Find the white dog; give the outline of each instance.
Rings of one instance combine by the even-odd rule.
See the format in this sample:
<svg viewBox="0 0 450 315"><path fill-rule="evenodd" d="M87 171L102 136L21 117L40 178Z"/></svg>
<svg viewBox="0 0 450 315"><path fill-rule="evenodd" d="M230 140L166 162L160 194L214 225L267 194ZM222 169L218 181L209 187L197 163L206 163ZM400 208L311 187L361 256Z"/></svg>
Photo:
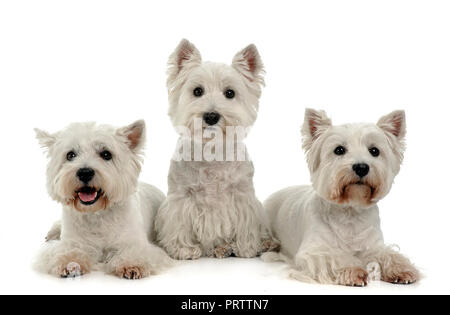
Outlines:
<svg viewBox="0 0 450 315"><path fill-rule="evenodd" d="M128 279L137 279L150 275L170 263L170 258L159 248L152 244L154 215L165 197L162 192L152 186L138 182L142 159L142 150L145 140L145 121L138 121L128 126L117 129L104 125L99 126L94 123L76 123L59 132L52 134L36 129L37 138L42 146L48 149L50 159L47 170L47 188L50 196L63 206L62 221L54 225L47 237L48 241L39 255L37 265L39 270L62 277L78 276L103 266L106 272Z"/></svg>
<svg viewBox="0 0 450 315"><path fill-rule="evenodd" d="M404 111L396 111L381 118L377 124L353 124L334 126L324 112L307 109L303 129L303 146L306 152L309 169L311 173L312 186L291 187L275 193L264 203L273 234L281 241L281 254L269 253L264 256L265 260L281 259L290 262L294 268L292 276L302 281L355 286L365 286L368 280L368 269L375 267L381 272L381 280L393 283L409 284L418 280L419 273L409 260L396 251L384 244L380 223L377 202L387 195L391 188L394 178L398 174L403 157L406 128Z"/></svg>
<svg viewBox="0 0 450 315"><path fill-rule="evenodd" d="M262 204L256 199L253 183L254 166L245 152L241 161L237 157L245 147L241 141L245 134L241 138L234 134L236 128L246 128L252 126L256 119L263 81L263 65L255 45L250 45L235 55L231 66L217 63L202 62L200 54L194 45L183 39L169 59L168 78L167 82L169 93L169 115L174 126L180 131L180 126L195 134L193 139L185 134L181 136L185 158L179 161L172 159L168 179L169 190L167 198L159 210L156 219L155 227L159 244L175 259L196 259L202 256L223 258L233 254L239 257L254 257L263 252L277 246L276 242L270 240L267 229L262 224ZM211 159L202 154L209 146L202 141L211 138L207 135L224 136L228 139L211 149L216 159ZM194 152L200 142L200 158ZM200 131L200 136L196 137L196 131ZM190 143L195 146L192 152ZM234 144L236 136L240 138ZM225 154L227 159L222 159Z"/></svg>

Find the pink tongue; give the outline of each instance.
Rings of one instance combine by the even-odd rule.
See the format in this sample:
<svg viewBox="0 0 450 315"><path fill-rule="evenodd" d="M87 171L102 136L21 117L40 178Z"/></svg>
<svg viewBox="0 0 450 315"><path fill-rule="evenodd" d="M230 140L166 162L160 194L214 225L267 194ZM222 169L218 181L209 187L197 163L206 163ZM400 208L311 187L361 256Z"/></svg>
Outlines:
<svg viewBox="0 0 450 315"><path fill-rule="evenodd" d="M78 195L80 199L84 202L90 202L94 201L97 196L97 192L87 193L79 192Z"/></svg>

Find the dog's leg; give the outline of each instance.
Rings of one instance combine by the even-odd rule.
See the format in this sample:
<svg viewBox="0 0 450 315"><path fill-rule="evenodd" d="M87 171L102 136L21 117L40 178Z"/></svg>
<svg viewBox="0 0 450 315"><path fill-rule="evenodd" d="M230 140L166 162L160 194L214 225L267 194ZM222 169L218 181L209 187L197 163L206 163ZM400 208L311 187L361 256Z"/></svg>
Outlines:
<svg viewBox="0 0 450 315"><path fill-rule="evenodd" d="M145 240L137 240L133 242L119 245L117 250L109 260L107 261L105 266L106 272L118 276L118 277L131 280L140 279L157 273L163 269L171 265L172 261L163 250L149 243Z"/></svg>
<svg viewBox="0 0 450 315"><path fill-rule="evenodd" d="M262 226L261 225L262 231L262 242L260 251L260 255L267 252L274 252L279 253L281 248L281 244L279 240L275 237L268 227L270 226L270 220L267 212L268 211L263 208L265 207L261 205L260 211Z"/></svg>
<svg viewBox="0 0 450 315"><path fill-rule="evenodd" d="M56 221L52 226L48 233L45 239L46 242L53 240L60 240L61 232L61 221Z"/></svg>
<svg viewBox="0 0 450 315"><path fill-rule="evenodd" d="M176 200L165 201L160 208L156 217L155 226L157 233L157 239L160 246L164 248L169 255L171 257L178 260L192 260L200 258L203 253L201 246L195 239L192 223L188 214L194 212L192 208L196 206L189 200L184 197Z"/></svg>
<svg viewBox="0 0 450 315"><path fill-rule="evenodd" d="M42 271L61 277L75 277L83 275L91 271L93 261L87 251L82 248L79 244L71 242L61 241L51 241L45 244L38 257L36 267Z"/></svg>
<svg viewBox="0 0 450 315"><path fill-rule="evenodd" d="M237 257L248 258L256 257L261 252L262 242L260 230L257 222L253 220L249 220L248 225L243 222L238 223L238 227L236 233L236 241L233 245L233 252Z"/></svg>
<svg viewBox="0 0 450 315"><path fill-rule="evenodd" d="M261 244L262 240L258 229L250 229L247 231L238 231L237 233L234 251L234 254L238 257L246 258L250 258L255 257L259 255L261 251Z"/></svg>
<svg viewBox="0 0 450 315"><path fill-rule="evenodd" d="M256 216L254 206L246 195L237 195L235 198L234 205L235 209L234 212L237 213L236 230L235 242L232 245L235 256L245 258L257 257L261 247L261 235L260 235L258 218Z"/></svg>
<svg viewBox="0 0 450 315"><path fill-rule="evenodd" d="M262 204L255 198L248 199L248 195L241 198L236 198L236 212L240 214L236 229L236 240L234 254L239 257L249 258L258 256L265 252L278 250L280 245L275 239L271 238L267 230L263 225L262 219L261 217L263 210Z"/></svg>
<svg viewBox="0 0 450 315"><path fill-rule="evenodd" d="M373 250L363 256L367 263L376 262L380 265L381 273L381 280L387 282L397 284L411 284L417 282L420 278L420 273L415 266L411 263L409 259L390 247L385 246L375 250Z"/></svg>
<svg viewBox="0 0 450 315"><path fill-rule="evenodd" d="M362 266L362 262L349 253L346 253L339 250L323 248L302 250L297 253L294 260L295 272L291 273L292 277L301 281L308 282L315 282L327 284L335 284L349 286L365 286L368 282L368 273Z"/></svg>
<svg viewBox="0 0 450 315"><path fill-rule="evenodd" d="M160 238L160 243L170 256L171 257L178 260L195 260L201 258L203 252L200 245L193 242L189 240L191 234L184 230L180 230L175 239L165 238Z"/></svg>

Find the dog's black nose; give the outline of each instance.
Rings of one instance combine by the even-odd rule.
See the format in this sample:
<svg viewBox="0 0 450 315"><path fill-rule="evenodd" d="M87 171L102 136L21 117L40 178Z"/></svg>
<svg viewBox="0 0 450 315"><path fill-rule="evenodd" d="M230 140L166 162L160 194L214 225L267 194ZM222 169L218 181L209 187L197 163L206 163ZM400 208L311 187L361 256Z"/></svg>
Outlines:
<svg viewBox="0 0 450 315"><path fill-rule="evenodd" d="M76 174L80 181L81 181L86 184L90 182L94 176L95 175L95 171L93 169L89 168L82 168L77 171L77 174Z"/></svg>
<svg viewBox="0 0 450 315"><path fill-rule="evenodd" d="M370 168L369 165L368 165L364 163L359 163L361 164L354 164L353 167L353 171L361 178L365 177L369 172Z"/></svg>
<svg viewBox="0 0 450 315"><path fill-rule="evenodd" d="M217 124L221 117L219 113L215 112L208 112L203 115L203 119L205 122L207 124L211 126Z"/></svg>

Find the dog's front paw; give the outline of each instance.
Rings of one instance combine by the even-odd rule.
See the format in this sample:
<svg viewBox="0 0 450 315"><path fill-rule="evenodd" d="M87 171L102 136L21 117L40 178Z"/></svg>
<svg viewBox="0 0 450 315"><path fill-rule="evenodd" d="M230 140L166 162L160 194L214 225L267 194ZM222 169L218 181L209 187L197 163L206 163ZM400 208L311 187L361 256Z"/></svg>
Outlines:
<svg viewBox="0 0 450 315"><path fill-rule="evenodd" d="M87 272L86 271L79 263L75 262L70 262L66 265L60 267L59 275L63 278L73 278L78 277L83 275Z"/></svg>
<svg viewBox="0 0 450 315"><path fill-rule="evenodd" d="M217 246L214 250L214 257L222 259L223 258L225 258L231 256L233 252L233 249L231 245L227 244L221 246Z"/></svg>
<svg viewBox="0 0 450 315"><path fill-rule="evenodd" d="M135 280L144 278L147 274L146 269L140 266L123 266L119 268L115 272L118 277L130 280Z"/></svg>
<svg viewBox="0 0 450 315"><path fill-rule="evenodd" d="M262 241L262 248L261 253L270 252L279 252L280 250L280 244L278 241L271 239L266 239Z"/></svg>
<svg viewBox="0 0 450 315"><path fill-rule="evenodd" d="M368 277L369 275L367 271L361 268L357 267L351 267L343 269L340 273L338 280L338 284L348 286L352 286L363 287L367 285L368 283Z"/></svg>
<svg viewBox="0 0 450 315"><path fill-rule="evenodd" d="M410 284L415 283L418 279L418 273L413 271L401 271L397 272L393 272L383 275L382 279L383 281L392 283L397 284Z"/></svg>
<svg viewBox="0 0 450 315"><path fill-rule="evenodd" d="M192 260L199 259L202 255L202 251L200 247L198 246L194 246L196 247L187 247L179 248L172 252L171 256L175 259L180 260Z"/></svg>

